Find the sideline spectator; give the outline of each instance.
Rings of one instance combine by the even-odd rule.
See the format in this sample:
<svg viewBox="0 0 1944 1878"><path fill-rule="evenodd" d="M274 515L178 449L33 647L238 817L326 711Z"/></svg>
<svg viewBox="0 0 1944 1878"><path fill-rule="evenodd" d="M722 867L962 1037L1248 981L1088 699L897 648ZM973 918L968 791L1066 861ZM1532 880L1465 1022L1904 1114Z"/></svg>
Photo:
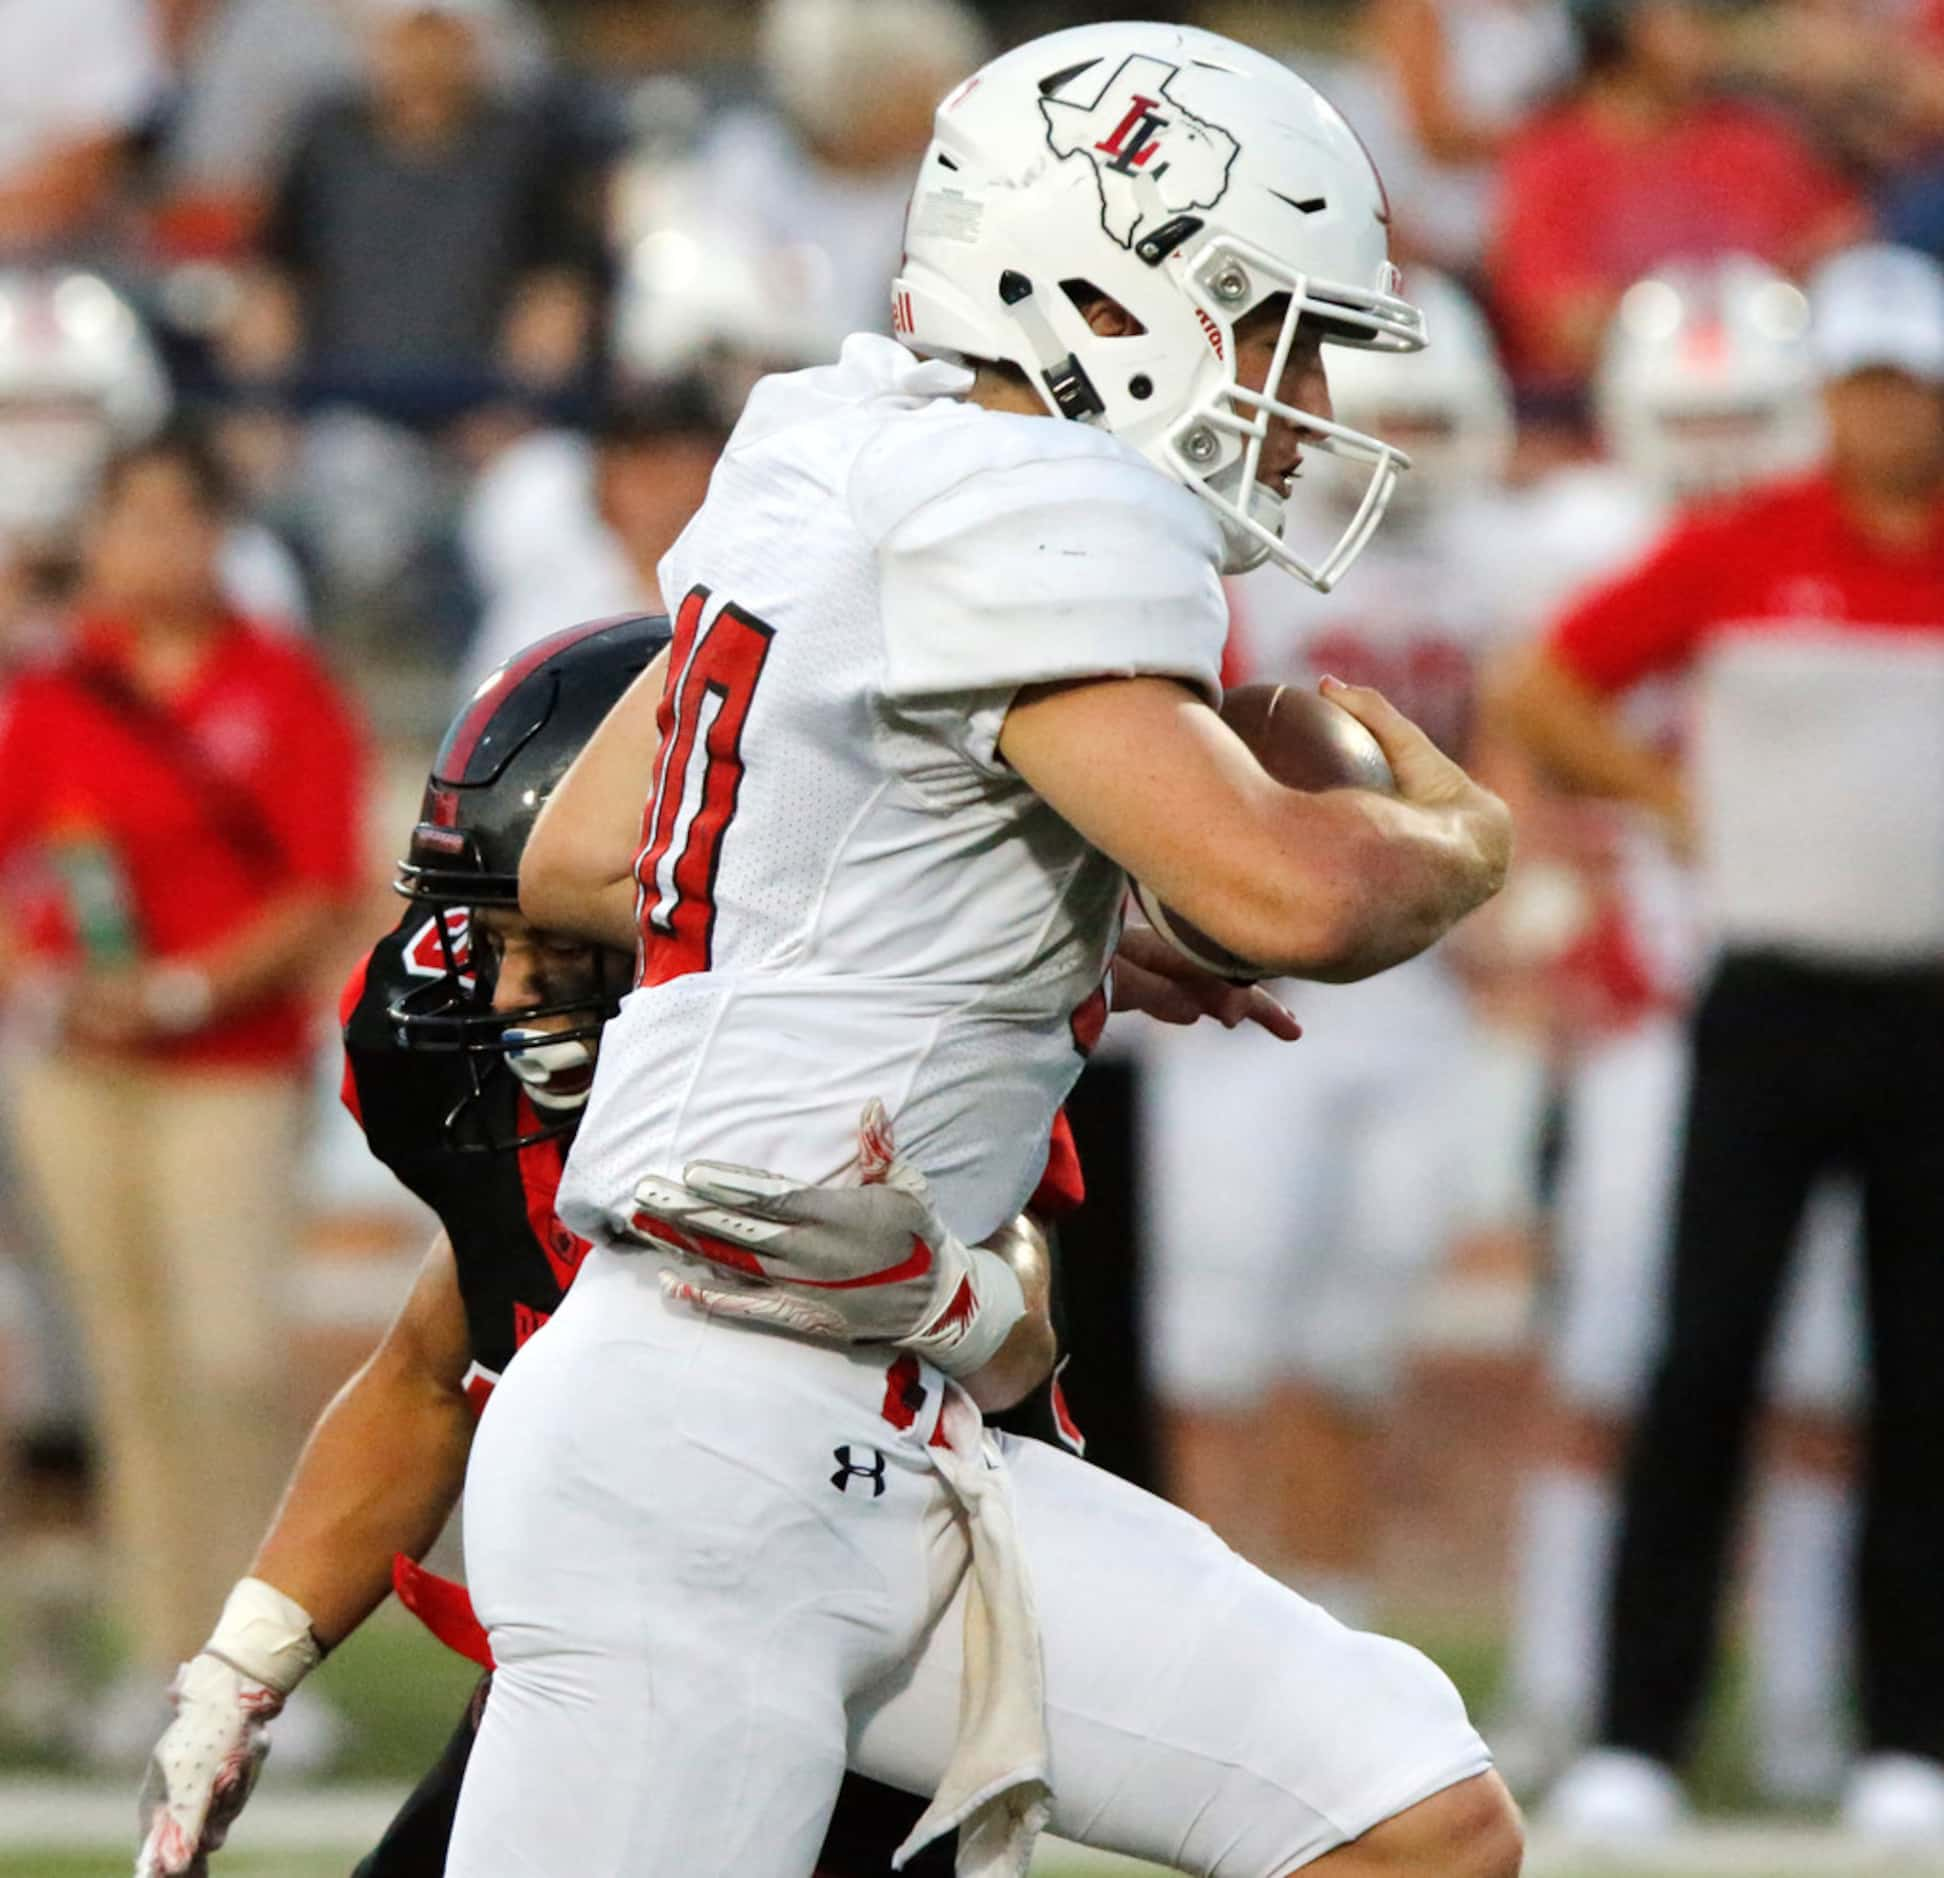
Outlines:
<svg viewBox="0 0 1944 1878"><path fill-rule="evenodd" d="M1610 1612L1601 1750L1580 1761L1555 1791L1553 1815L1567 1829L1621 1836L1669 1829L1684 1809L1673 1768L1688 1752L1715 1635L1729 1535L1745 1475L1758 1379L1811 1184L1831 1174L1855 1174L1863 1194L1872 1407L1858 1583L1865 1753L1846 1792L1846 1825L1862 1837L1944 1847L1944 1508L1935 1473L1944 1442L1944 1260L1944 772L1937 755L1944 710L1944 270L1915 252L1876 245L1836 257L1813 283L1813 332L1831 444L1827 470L1680 522L1640 566L1575 605L1512 680L1508 716L1535 753L1579 789L1635 803L1698 852L1703 906L1719 955L1696 1011L1665 1343L1632 1445ZM1612 700L1650 675L1686 671L1694 676L1692 792L1671 760L1625 730Z"/></svg>
<svg viewBox="0 0 1944 1878"><path fill-rule="evenodd" d="M0 0L0 259L74 256L102 233L122 177L129 144L158 102L165 79L149 0Z"/></svg>
<svg viewBox="0 0 1944 1878"><path fill-rule="evenodd" d="M314 389L408 420L447 418L494 395L500 373L529 386L558 386L581 366L589 333L596 259L579 233L574 167L544 114L494 99L486 85L482 25L500 14L502 0L363 0L370 22L366 85L319 108L301 135L275 196L264 238L265 267L250 284L228 339L233 368L259 378L301 369Z"/></svg>
<svg viewBox="0 0 1944 1878"><path fill-rule="evenodd" d="M769 89L783 116L750 110L728 116L700 153L703 181L698 226L726 231L750 251L773 254L803 243L820 250L828 272L810 291L828 299L836 333L886 330L890 303L883 283L896 274L912 168L929 144L937 101L988 56L985 31L964 0L768 0L760 31L761 58Z"/></svg>
<svg viewBox="0 0 1944 1878"><path fill-rule="evenodd" d="M583 237L574 188L579 170L546 112L494 98L485 82L484 35L505 0L358 0L369 25L367 86L319 108L300 140L269 217L263 267L249 280L226 338L227 366L239 378L289 390L315 412L294 438L272 420L275 472L329 597L339 608L397 596L395 582L430 583L398 611L421 626L458 625L442 548L461 455L491 448L496 409L508 395L559 390L579 374L587 355L599 248Z"/></svg>
<svg viewBox="0 0 1944 1878"><path fill-rule="evenodd" d="M172 21L180 81L159 154L164 196L160 233L167 251L185 254L231 253L253 237L268 206L266 191L284 169L302 121L323 96L357 85L363 69L359 32L363 0L175 0ZM485 61L494 90L507 97L529 92L547 70L547 47L540 24L522 0L506 0L481 21Z"/></svg>
<svg viewBox="0 0 1944 1878"><path fill-rule="evenodd" d="M1371 0L1363 23L1376 68L1362 84L1380 95L1371 100L1381 132L1365 131L1388 188L1401 242L1436 265L1471 276L1480 268L1487 242L1496 164L1523 121L1573 77L1577 46L1562 0ZM1366 111L1355 109L1354 120L1363 128Z"/></svg>
<svg viewBox="0 0 1944 1878"><path fill-rule="evenodd" d="M110 461L83 549L83 608L65 653L14 677L0 713L0 866L14 881L0 935L0 993L41 1038L11 1057L7 1125L80 1317L98 1393L108 1521L133 1659L130 1676L96 1718L95 1749L108 1760L145 1749L161 1681L195 1647L234 1558L267 1515L287 1461L284 1340L278 1283L291 1248L313 971L357 882L363 762L360 736L334 685L302 646L232 615L220 595L218 562L227 514L222 474L202 444L182 433L166 433Z"/></svg>
<svg viewBox="0 0 1944 1878"><path fill-rule="evenodd" d="M1489 271L1515 374L1525 385L1557 391L1576 387L1591 369L1606 324L1624 287L1666 263L1745 252L1792 273L1862 232L1866 217L1861 200L1785 120L1761 108L1712 94L1719 48L1706 0L1584 0L1576 14L1582 42L1583 79L1570 97L1517 135L1505 156Z"/></svg>
<svg viewBox="0 0 1944 1878"><path fill-rule="evenodd" d="M23 650L29 623L72 577L79 528L93 487L109 454L149 438L168 418L172 393L160 359L133 307L96 275L64 269L0 269L0 664L10 640ZM243 515L227 530L221 562L225 591L236 609L255 618L298 627L308 623L306 584L287 548L266 525ZM30 606L8 603L11 587L25 587Z"/></svg>
<svg viewBox="0 0 1944 1878"><path fill-rule="evenodd" d="M496 569L498 580L465 664L467 687L567 618L596 618L615 613L666 610L656 577L659 563L700 504L728 433L718 407L698 381L682 381L633 395L604 414L590 444L558 432L536 434L501 455L473 493L466 533L484 552L474 565L483 576Z"/></svg>

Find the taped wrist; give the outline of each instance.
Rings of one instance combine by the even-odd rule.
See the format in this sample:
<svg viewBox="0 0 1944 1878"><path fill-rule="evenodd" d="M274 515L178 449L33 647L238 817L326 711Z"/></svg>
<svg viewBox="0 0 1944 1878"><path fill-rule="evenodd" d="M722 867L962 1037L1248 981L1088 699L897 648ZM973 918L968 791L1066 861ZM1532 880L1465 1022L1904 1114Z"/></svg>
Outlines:
<svg viewBox="0 0 1944 1878"><path fill-rule="evenodd" d="M968 1248L968 1271L943 1311L915 1342L919 1353L952 1378L964 1378L992 1360L1027 1310L1020 1278L1005 1258L983 1247Z"/></svg>
<svg viewBox="0 0 1944 1878"><path fill-rule="evenodd" d="M301 1606L265 1581L246 1576L232 1588L217 1626L204 1646L204 1652L218 1658L240 1672L286 1697L321 1660L323 1652L314 1634L310 1616Z"/></svg>

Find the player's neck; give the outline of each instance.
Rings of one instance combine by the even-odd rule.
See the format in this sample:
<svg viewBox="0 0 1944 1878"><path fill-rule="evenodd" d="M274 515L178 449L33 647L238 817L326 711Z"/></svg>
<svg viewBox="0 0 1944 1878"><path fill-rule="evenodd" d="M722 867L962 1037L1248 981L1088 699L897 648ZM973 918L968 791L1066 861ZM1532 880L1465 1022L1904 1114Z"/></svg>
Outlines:
<svg viewBox="0 0 1944 1878"><path fill-rule="evenodd" d="M1047 406L1018 369L981 362L974 367L974 384L964 395L965 400L989 410L1036 416L1050 416Z"/></svg>

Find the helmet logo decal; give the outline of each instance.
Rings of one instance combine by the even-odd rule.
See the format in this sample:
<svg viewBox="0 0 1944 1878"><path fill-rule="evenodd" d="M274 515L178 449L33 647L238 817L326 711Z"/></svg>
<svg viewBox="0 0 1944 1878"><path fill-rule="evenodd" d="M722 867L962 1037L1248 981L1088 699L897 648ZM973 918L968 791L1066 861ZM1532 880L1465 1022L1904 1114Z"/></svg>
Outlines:
<svg viewBox="0 0 1944 1878"><path fill-rule="evenodd" d="M1220 326L1202 309L1196 306L1195 313L1208 340L1218 359L1226 359Z"/></svg>
<svg viewBox="0 0 1944 1878"><path fill-rule="evenodd" d="M1212 208L1226 193L1239 145L1227 130L1184 108L1167 89L1180 67L1148 55L1131 55L1106 79L1091 103L1050 96L1040 99L1049 145L1062 160L1077 155L1091 163L1100 195L1102 228L1122 246L1131 248L1146 223L1194 208Z"/></svg>
<svg viewBox="0 0 1944 1878"><path fill-rule="evenodd" d="M436 979L456 972L462 985L471 990L473 982L470 954L469 909L453 907L426 921L403 947L402 964L412 976Z"/></svg>

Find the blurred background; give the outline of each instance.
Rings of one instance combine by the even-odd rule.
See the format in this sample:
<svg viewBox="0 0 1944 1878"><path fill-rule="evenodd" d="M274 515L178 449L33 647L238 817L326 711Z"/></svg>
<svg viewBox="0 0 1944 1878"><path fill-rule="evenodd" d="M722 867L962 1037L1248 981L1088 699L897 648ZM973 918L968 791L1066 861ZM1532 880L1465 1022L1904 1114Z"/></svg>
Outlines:
<svg viewBox="0 0 1944 1878"><path fill-rule="evenodd" d="M1113 1026L1073 1105L1091 1205L1065 1232L1070 1400L1098 1461L1183 1500L1258 1562L1340 1613L1418 1641L1455 1673L1521 1793L1538 1800L1600 1728L1608 1577L1624 1456L1664 1329L1690 1009L1711 952L1705 813L1679 778L1693 699L1680 658L1580 662L1594 593L1724 495L1813 469L1842 425L1801 287L1827 257L1866 241L1944 253L1944 8L1929 0L1308 0L1150 9L1026 0L0 0L0 1073L0 1873L113 1871L168 1663L198 1642L267 1517L304 1427L389 1321L431 1228L338 1110L334 1004L345 973L397 916L387 885L440 731L481 675L535 637L580 618L660 605L655 580L755 376L829 359L849 330L885 330L906 194L939 95L996 49L1083 19L1183 16L1287 57L1358 126L1389 185L1395 251L1435 340L1421 362L1329 356L1339 417L1406 445L1420 465L1341 592L1320 598L1272 571L1235 582L1231 678L1373 682L1516 801L1522 853L1503 899L1428 958L1366 987L1292 987L1301 1045ZM1859 1428L1871 1393L1854 1182L1817 1183L1780 1311L1750 1293L1769 1354L1719 1653L1687 1778L1698 1821L1653 1870L1944 1870L1944 1846L1884 1852L1846 1785L1858 1745L1850 1588ZM334 1872L443 1740L468 1672L388 1610L278 1723L271 1780L238 1831L235 1871ZM189 738L133 690L103 765L150 805L108 827L40 787L64 734L36 679L49 660L96 646L206 700ZM1663 762L1664 799L1604 803L1532 687L1567 664ZM193 982L139 969L229 943L248 926L254 1003L207 1024ZM1935 789L1940 721L1902 716L1864 787ZM1936 456L1944 406L1921 358L1878 387ZM146 1153L174 1169L115 1214L104 1169ZM249 890L251 845L301 858L272 900ZM255 626L251 661L204 656L238 615ZM180 1251L137 1284L124 1247L150 1238ZM109 1527L155 1534L143 1558L114 1557ZM1292 506L1339 501L1324 463ZM1543 1835L1535 1870L1581 1869Z"/></svg>

